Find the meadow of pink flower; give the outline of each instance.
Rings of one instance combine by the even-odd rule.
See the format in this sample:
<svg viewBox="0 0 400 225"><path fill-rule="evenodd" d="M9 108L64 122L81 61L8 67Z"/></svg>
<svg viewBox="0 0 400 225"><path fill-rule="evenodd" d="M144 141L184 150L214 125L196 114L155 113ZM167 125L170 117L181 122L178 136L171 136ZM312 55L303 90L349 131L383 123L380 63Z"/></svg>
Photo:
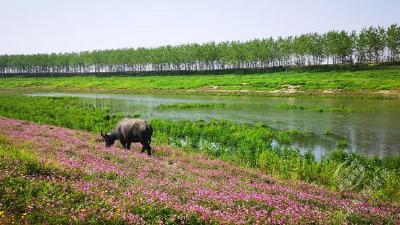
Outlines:
<svg viewBox="0 0 400 225"><path fill-rule="evenodd" d="M256 169L243 168L220 160L211 159L201 154L188 153L168 146L154 146L154 157L139 153L139 146L135 145L130 152L117 146L106 148L97 134L16 120L0 117L0 135L5 137L17 146L24 146L34 153L41 163L77 175L73 178L45 177L60 185L67 181L77 191L99 198L111 206L113 210L107 214L119 217L127 222L140 224L146 222L142 215L131 209L143 205L171 208L184 215L194 215L207 223L226 224L329 224L340 215L340 222L351 222L351 218L362 218L367 221L379 224L388 221L400 224L400 206L393 203L373 203L359 193L340 193L300 181L283 180L268 176ZM84 220L87 211L80 211L76 216ZM26 179L39 179L26 177Z"/></svg>

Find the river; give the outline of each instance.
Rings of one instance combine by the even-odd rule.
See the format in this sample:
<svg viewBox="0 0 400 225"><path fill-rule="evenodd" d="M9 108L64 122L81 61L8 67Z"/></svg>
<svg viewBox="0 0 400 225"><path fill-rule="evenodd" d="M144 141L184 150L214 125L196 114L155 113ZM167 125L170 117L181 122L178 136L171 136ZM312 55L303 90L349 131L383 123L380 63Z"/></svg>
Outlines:
<svg viewBox="0 0 400 225"><path fill-rule="evenodd" d="M30 93L31 96L50 96L54 97L69 96L79 97L87 106L95 106L104 110L108 109L111 113L120 111L126 115L140 114L145 119L158 118L177 120L186 119L191 120L217 118L240 122L264 122L274 129L285 130L291 129L311 134L295 138L292 146L303 152L311 150L318 159L331 150L336 148L338 140L345 139L349 145L345 148L349 151L359 151L369 155L382 156L399 153L400 147L400 100L394 100L347 98L299 97L266 97L220 96L175 96L157 95L127 94L85 93ZM213 109L156 109L159 104L172 104L174 103L224 103L226 107ZM313 106L326 107L349 107L354 112L321 112L313 110L289 109L282 107L289 105ZM327 135L328 131L334 135Z"/></svg>

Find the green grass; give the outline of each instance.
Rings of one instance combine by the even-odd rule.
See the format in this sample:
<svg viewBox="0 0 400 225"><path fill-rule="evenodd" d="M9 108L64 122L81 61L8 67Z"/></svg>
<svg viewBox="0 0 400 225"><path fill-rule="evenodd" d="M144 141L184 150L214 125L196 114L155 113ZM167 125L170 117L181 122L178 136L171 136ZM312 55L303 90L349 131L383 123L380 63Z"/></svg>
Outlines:
<svg viewBox="0 0 400 225"><path fill-rule="evenodd" d="M211 109L223 108L227 105L223 103L176 103L174 104L161 104L155 108L159 109Z"/></svg>
<svg viewBox="0 0 400 225"><path fill-rule="evenodd" d="M334 135L334 133L332 129L333 128L325 128L323 134L328 136L329 135Z"/></svg>
<svg viewBox="0 0 400 225"><path fill-rule="evenodd" d="M53 90L110 91L123 91L135 93L147 93L151 92L158 93L168 92L185 93L193 93L216 92L222 94L228 94L234 91L247 90L251 93L255 93L255 91L269 91L283 89L288 85L295 86L298 90L308 92L319 92L325 90L341 90L347 92L371 92L379 90L400 90L400 67L393 67L379 70L347 71L315 72L298 72L294 71L266 73L262 74L234 75L211 75L149 76L136 76L128 77L124 76L102 77L91 76L73 77L62 77L52 78L48 77L28 78L24 77L16 78L1 78L0 89L14 89L33 88ZM238 92L244 94L249 92Z"/></svg>
<svg viewBox="0 0 400 225"><path fill-rule="evenodd" d="M266 124L241 124L222 120L200 121L174 121L153 119L151 123L155 130L154 139L156 144L168 144L183 148L190 152L199 152L244 166L256 167L271 175L287 179L297 179L334 188L338 187L335 178L335 171L342 165L351 165L355 162L365 169L365 177L357 186L356 191L367 191L372 189L372 196L382 199L400 200L400 156L388 156L382 159L375 157L369 157L355 153L346 153L340 150L336 151L317 162L311 152L303 155L297 150L289 147L293 135L299 135L298 132L273 130ZM97 133L101 130L110 131L123 115L112 115L107 111L102 112L98 108L90 107L84 107L79 99L66 97L62 98L16 96L10 95L8 96L0 96L0 115L2 116L77 129L85 130ZM283 144L279 147L271 147L273 139ZM347 142L343 141L338 142L338 148L346 147ZM380 178L387 175L387 179Z"/></svg>
<svg viewBox="0 0 400 225"><path fill-rule="evenodd" d="M99 132L103 129L109 130L114 127L118 120L122 118L122 114L115 113L115 114L107 110L103 112L90 105L83 105L79 98L69 97L28 97L8 95L0 96L0 115L11 118L22 119L36 122L42 124L51 124L59 126L82 130L86 130L94 132Z"/></svg>
<svg viewBox="0 0 400 225"><path fill-rule="evenodd" d="M348 147L348 142L345 140L339 140L336 145L337 145L338 148L343 149L347 147Z"/></svg>
<svg viewBox="0 0 400 225"><path fill-rule="evenodd" d="M365 109L357 108L346 106L331 106L311 105L301 105L285 104L282 104L278 105L278 108L286 110L306 110L320 112L344 112L348 113L359 112L373 111L373 109Z"/></svg>

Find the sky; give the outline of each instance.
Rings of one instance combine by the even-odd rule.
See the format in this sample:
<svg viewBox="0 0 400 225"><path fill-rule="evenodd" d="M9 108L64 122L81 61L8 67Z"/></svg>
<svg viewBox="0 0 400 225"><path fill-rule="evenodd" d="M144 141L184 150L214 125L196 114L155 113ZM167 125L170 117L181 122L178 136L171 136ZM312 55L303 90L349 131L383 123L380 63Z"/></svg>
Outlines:
<svg viewBox="0 0 400 225"><path fill-rule="evenodd" d="M275 0L203 0L199 1L183 0L148 0L144 1L128 0L0 0L0 54L22 54L87 51L86 50L146 47L155 47L169 44L174 45L188 43L201 43L210 41L247 40L251 39L294 35L311 32L326 32L330 30L360 30L364 27L375 26L387 26L394 23L400 24L400 0Z"/></svg>

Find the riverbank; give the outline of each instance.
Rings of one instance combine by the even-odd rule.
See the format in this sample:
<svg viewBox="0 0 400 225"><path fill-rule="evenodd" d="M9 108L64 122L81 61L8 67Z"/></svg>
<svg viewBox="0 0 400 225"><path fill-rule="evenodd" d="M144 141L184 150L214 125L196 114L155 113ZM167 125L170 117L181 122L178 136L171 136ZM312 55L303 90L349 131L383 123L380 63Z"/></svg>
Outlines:
<svg viewBox="0 0 400 225"><path fill-rule="evenodd" d="M86 76L64 77L42 77L30 78L26 77L8 78L1 78L0 90L25 91L29 90L50 91L109 92L171 94L200 95L250 95L273 96L311 95L322 96L361 96L384 97L400 97L400 67L396 66L388 68L372 70L348 71L313 72L298 72L294 71L265 73L261 74L227 75L170 75L162 76L158 75L150 76L118 76L106 77Z"/></svg>
<svg viewBox="0 0 400 225"><path fill-rule="evenodd" d="M241 123L230 121L212 119L208 121L202 120L191 121L187 120L174 120L151 118L150 122L155 130L153 144L175 146L191 153L201 153L216 159L221 159L239 166L257 168L269 175L283 179L301 180L327 187L333 190L350 190L365 194L375 201L393 201L398 202L400 198L400 181L398 171L400 167L400 155L388 155L382 158L370 156L355 152L347 152L342 149L334 150L333 148L342 148L349 143L341 139L331 150L318 161L311 151L301 153L298 149L291 147L295 136L307 136L308 134L293 130L279 130L271 129L267 123ZM79 98L63 97L36 97L9 95L0 97L0 116L31 121L43 124L49 124L79 130L89 131L99 135L101 130L110 131L124 114L117 113L91 105L86 105ZM332 130L327 130L325 135L333 135ZM355 167L360 169L355 171L348 171Z"/></svg>
<svg viewBox="0 0 400 225"><path fill-rule="evenodd" d="M337 192L299 181L277 179L255 170L240 167L196 153L190 153L163 145L154 146L155 154L151 159L138 151L139 146L135 145L132 151L126 151L117 147L105 148L98 136L86 132L10 119L0 117L0 168L5 172L0 174L0 223L71 223L82 222L123 224L128 223L141 224L145 223L194 224L226 224L230 223L275 224L281 223L292 224L305 223L324 224L399 223L399 205L388 202L371 203L365 195L348 192Z"/></svg>

